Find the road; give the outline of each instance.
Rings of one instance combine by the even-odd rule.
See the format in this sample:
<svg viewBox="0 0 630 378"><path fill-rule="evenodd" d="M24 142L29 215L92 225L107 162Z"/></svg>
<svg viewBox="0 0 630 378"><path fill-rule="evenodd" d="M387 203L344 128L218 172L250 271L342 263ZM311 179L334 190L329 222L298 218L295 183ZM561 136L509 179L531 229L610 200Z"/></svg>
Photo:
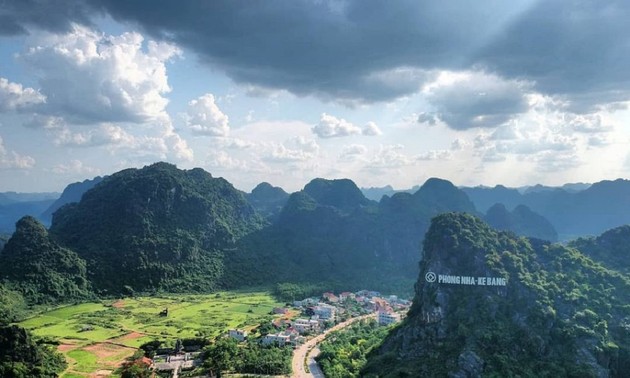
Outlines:
<svg viewBox="0 0 630 378"><path fill-rule="evenodd" d="M294 352L292 363L292 378L324 378L324 376L314 359L319 353L319 348L316 347L329 333L348 326L357 321L369 318L375 318L376 313L365 315L347 320L334 326L323 333L309 340L297 348ZM307 361L310 372L306 372L304 367L307 356L309 357Z"/></svg>

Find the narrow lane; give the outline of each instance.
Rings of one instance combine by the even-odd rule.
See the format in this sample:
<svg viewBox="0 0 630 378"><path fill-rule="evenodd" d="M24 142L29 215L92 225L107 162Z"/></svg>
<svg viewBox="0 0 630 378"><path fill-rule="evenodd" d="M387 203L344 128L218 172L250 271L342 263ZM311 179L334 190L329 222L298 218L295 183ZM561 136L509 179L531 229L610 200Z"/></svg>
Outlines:
<svg viewBox="0 0 630 378"><path fill-rule="evenodd" d="M350 319L338 324L321 334L309 340L305 343L297 348L294 352L292 363L292 378L324 378L323 374L315 362L313 358L319 354L318 344L322 342L329 333L346 327L357 321L376 317L376 313L369 314ZM305 364L308 365L310 372L306 373ZM315 366L312 369L311 366Z"/></svg>

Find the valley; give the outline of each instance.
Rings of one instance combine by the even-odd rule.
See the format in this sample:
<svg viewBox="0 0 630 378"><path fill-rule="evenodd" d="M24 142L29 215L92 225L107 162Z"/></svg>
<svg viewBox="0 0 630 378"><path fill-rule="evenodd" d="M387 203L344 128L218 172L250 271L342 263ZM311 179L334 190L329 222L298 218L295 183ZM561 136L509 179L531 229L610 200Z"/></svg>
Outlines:
<svg viewBox="0 0 630 378"><path fill-rule="evenodd" d="M596 237L585 231L597 229L585 219L601 216L592 206L573 206L577 201L622 198L630 192L624 180L597 183L567 192L537 188L522 194L500 188L459 188L446 180L430 178L414 192L398 192L370 201L351 179L314 179L294 194L262 182L249 194L201 169L182 170L169 163L157 163L138 169L128 169L68 187L54 205L49 228L42 217L25 215L16 222L13 234L3 238L0 271L0 319L8 345L18 345L34 353L23 356L0 350L31 374L41 371L63 372L65 378L147 373L149 367L178 371L178 367L194 368L189 375L213 371L290 374L290 351L272 345L300 345L306 336L335 325L326 316L327 306L351 295L357 306L342 309L339 322L375 311L387 321L397 322L406 310L397 315L381 305L378 295L361 289L367 288L414 299L407 318L378 344L372 344L349 360L343 349L326 344L325 371L352 369L352 376L385 377L401 374L441 376L455 372L474 376L484 370L524 376L536 370L562 375L581 369L600 376L618 377L630 362L627 325L630 258L628 221L623 211L609 212L608 224L615 226ZM571 207L573 216L561 218L547 212L552 201L557 212ZM495 203L483 213L476 207L488 205L493 197L529 204ZM563 244L556 241L575 231L579 237ZM257 335L244 344L238 335L251 332ZM0 369L17 372L15 362L6 362ZM220 338L232 329L240 340ZM288 303L294 308L276 313ZM495 330L481 326L494 323Z"/></svg>

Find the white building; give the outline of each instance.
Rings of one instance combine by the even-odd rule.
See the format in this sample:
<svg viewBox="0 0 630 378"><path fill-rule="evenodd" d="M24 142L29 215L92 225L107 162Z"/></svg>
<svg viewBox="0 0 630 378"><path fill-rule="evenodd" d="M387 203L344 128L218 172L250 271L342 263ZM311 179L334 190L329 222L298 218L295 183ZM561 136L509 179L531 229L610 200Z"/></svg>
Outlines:
<svg viewBox="0 0 630 378"><path fill-rule="evenodd" d="M239 341L240 342L244 341L247 337L247 331L238 329L230 329L228 332L228 336L233 338Z"/></svg>
<svg viewBox="0 0 630 378"><path fill-rule="evenodd" d="M381 325L387 325L399 322L400 320L400 315L396 313L392 312L388 312L382 311L378 313L378 323Z"/></svg>
<svg viewBox="0 0 630 378"><path fill-rule="evenodd" d="M325 320L329 320L333 321L335 320L336 308L333 306L325 304L320 304L317 306L313 307L313 311L315 315L318 315L320 319Z"/></svg>
<svg viewBox="0 0 630 378"><path fill-rule="evenodd" d="M319 321L312 319L296 319L293 323L292 327L299 333L302 334L308 332L314 333L319 332Z"/></svg>
<svg viewBox="0 0 630 378"><path fill-rule="evenodd" d="M291 345L296 346L304 342L304 338L302 337L294 331L288 331L281 332L274 334L269 334L264 336L262 340L262 345L270 345L276 343L280 346Z"/></svg>

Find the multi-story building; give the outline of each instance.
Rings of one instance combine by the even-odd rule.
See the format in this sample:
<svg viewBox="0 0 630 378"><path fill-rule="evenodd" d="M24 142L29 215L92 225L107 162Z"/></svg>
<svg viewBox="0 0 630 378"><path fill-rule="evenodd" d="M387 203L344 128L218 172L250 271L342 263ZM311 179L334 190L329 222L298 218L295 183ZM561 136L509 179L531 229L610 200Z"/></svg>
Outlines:
<svg viewBox="0 0 630 378"><path fill-rule="evenodd" d="M394 312L386 311L379 311L378 316L378 323L381 325L387 325L399 322L400 320L400 315Z"/></svg>

